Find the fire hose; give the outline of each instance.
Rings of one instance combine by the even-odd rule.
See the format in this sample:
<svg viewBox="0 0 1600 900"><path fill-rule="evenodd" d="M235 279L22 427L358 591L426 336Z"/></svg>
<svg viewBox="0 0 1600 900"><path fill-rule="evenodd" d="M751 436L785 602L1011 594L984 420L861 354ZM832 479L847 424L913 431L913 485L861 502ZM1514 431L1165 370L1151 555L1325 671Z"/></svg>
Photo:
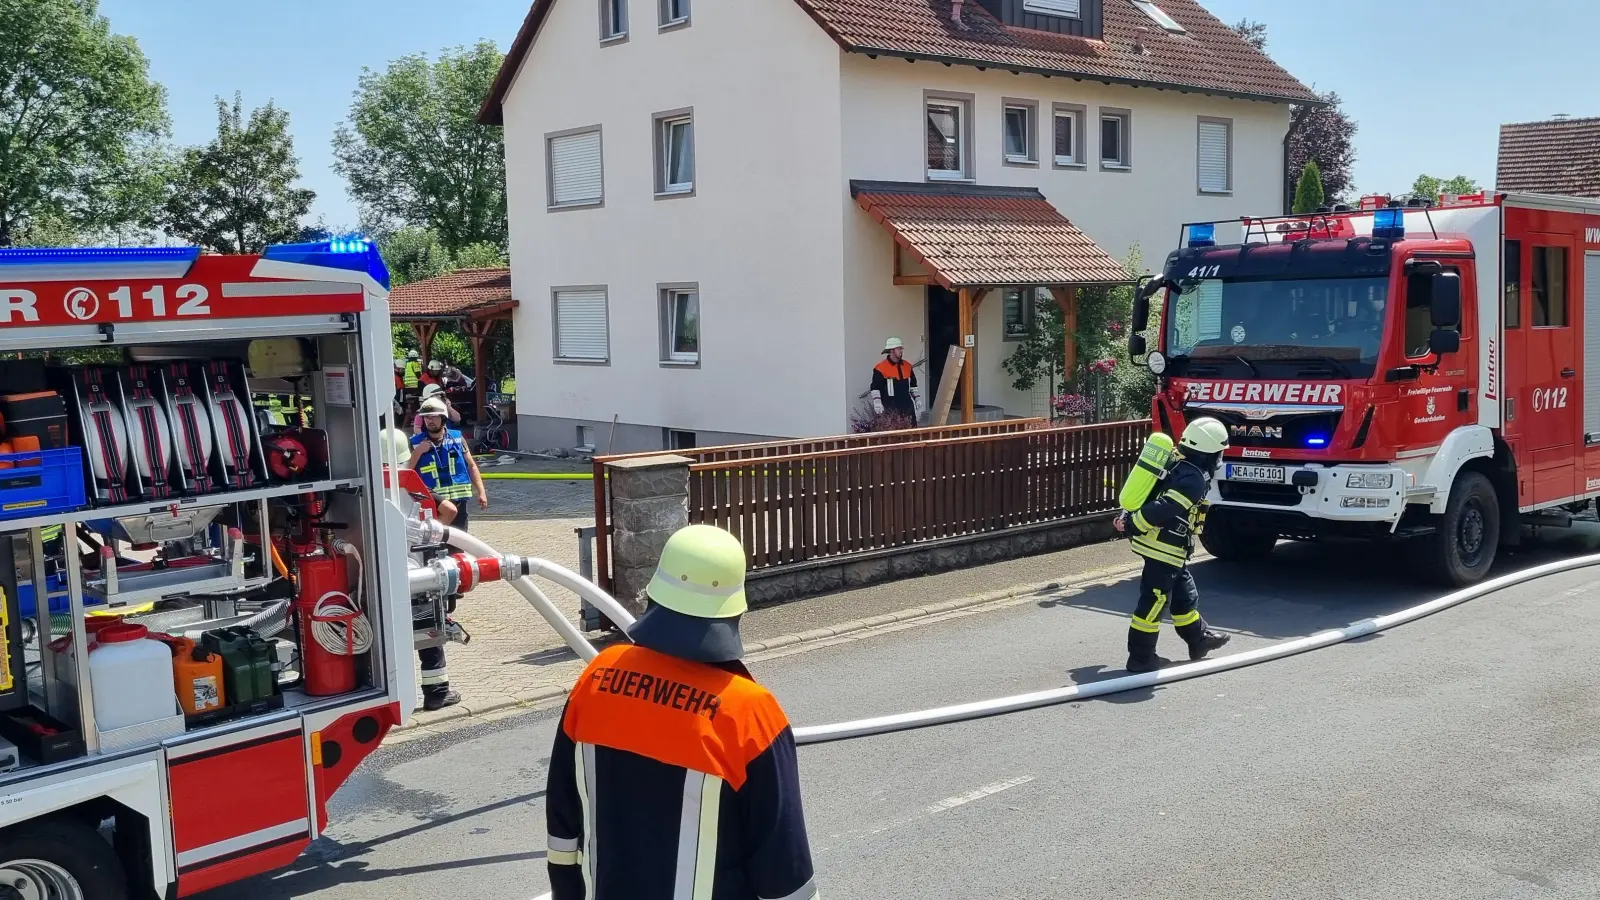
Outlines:
<svg viewBox="0 0 1600 900"><path fill-rule="evenodd" d="M1600 565L1600 553L1542 564L1485 581L1409 608L1247 651L1094 682L986 700L822 725L794 728L796 744L826 743L973 720L1163 685L1281 659L1338 644L1401 626L1475 599L1545 577ZM435 567L441 570L481 567L495 571L520 591L582 659L592 660L599 652L528 578L541 574L579 594L599 609L626 633L634 618L599 587L564 568L542 560L499 555L480 540L432 521L408 523L408 527L421 526L425 534L438 535L438 541L482 557ZM411 588L416 594L420 577L414 569Z"/></svg>

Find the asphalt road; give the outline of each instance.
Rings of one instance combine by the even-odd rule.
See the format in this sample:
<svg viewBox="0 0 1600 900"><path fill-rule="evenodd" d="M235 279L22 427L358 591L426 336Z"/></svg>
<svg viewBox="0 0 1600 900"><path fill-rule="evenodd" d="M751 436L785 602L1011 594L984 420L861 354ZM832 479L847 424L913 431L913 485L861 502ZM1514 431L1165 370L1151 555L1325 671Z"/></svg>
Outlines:
<svg viewBox="0 0 1600 900"><path fill-rule="evenodd" d="M1551 578L1484 598L1396 630L1301 656L1145 691L970 723L806 748L800 751L808 821L825 896L844 898L1273 897L1337 900L1594 897L1600 894L1600 859L1587 850L1598 838L1600 669L1593 660L1600 627L1600 568ZM542 794L554 712L502 720L388 749L373 757L337 797L330 831L288 872L217 891L210 900L433 900L440 897L527 900L546 891ZM795 722L811 724L1009 694L1120 674L1133 583L1126 581L758 662L755 674L774 688ZM1406 580L1404 556L1354 547L1282 547L1270 563L1247 571L1209 562L1196 569L1207 620L1236 636L1227 653L1412 605L1438 592ZM1567 547L1518 554L1503 572L1596 544L1596 529L1585 524ZM1176 655L1180 643L1167 629L1162 649Z"/></svg>

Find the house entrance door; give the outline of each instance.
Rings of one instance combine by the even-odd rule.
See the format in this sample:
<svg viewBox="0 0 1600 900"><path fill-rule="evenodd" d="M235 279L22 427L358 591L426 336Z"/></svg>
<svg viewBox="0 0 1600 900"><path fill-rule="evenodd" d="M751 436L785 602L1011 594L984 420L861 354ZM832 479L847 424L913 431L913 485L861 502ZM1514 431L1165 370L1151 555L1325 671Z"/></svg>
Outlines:
<svg viewBox="0 0 1600 900"><path fill-rule="evenodd" d="M924 390L930 408L937 392L950 348L960 341L959 320L959 300L956 293L937 285L929 285L927 289L927 311L928 357L927 368L929 383ZM959 381L952 405L953 410L960 411L962 394Z"/></svg>

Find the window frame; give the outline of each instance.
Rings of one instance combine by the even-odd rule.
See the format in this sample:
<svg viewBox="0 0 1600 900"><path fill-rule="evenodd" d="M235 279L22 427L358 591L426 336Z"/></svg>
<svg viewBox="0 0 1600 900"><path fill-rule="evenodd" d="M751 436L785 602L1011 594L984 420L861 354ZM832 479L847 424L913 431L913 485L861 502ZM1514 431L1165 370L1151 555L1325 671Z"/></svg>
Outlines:
<svg viewBox="0 0 1600 900"><path fill-rule="evenodd" d="M1572 288L1570 276L1570 248L1563 245L1533 244L1531 248L1529 279L1530 291L1530 327L1551 329L1571 327L1571 300ZM1545 281L1549 283L1551 270L1548 262L1551 251L1558 251L1563 265L1559 267L1561 287L1561 321L1554 323L1548 321L1548 296L1546 305L1547 321L1540 323L1541 293L1539 282L1541 250L1545 252ZM1550 288L1548 283L1544 286L1543 293L1548 295Z"/></svg>
<svg viewBox="0 0 1600 900"><path fill-rule="evenodd" d="M605 206L605 160L603 127L597 124L547 133L544 137L545 149L545 172L547 207L547 212L559 212L572 210L601 208ZM561 138L578 136L589 133L597 134L598 141L598 152L600 160L600 196L596 199L557 203L556 198L553 159L553 146L555 141Z"/></svg>
<svg viewBox="0 0 1600 900"><path fill-rule="evenodd" d="M1197 194L1201 196L1231 196L1234 191L1234 122L1233 118L1206 116L1196 117L1196 147L1197 151L1196 162ZM1225 132L1225 181L1224 188L1220 190L1208 190L1201 180L1200 159L1203 126L1208 124L1224 126Z"/></svg>
<svg viewBox="0 0 1600 900"><path fill-rule="evenodd" d="M1081 104L1055 103L1052 108L1051 149L1054 168L1086 170L1088 161L1084 152L1085 136L1085 122L1087 114L1087 107ZM1056 129L1056 120L1065 117L1072 122L1073 154L1066 162L1058 152Z"/></svg>
<svg viewBox="0 0 1600 900"><path fill-rule="evenodd" d="M586 285L555 285L550 288L550 303L552 334L552 362L557 365L592 366L610 366L612 357L610 337L609 302L609 286L604 284L590 284ZM577 357L565 357L561 356L560 337L560 315L559 296L563 293L590 292L600 291L604 297L606 349L604 359Z"/></svg>
<svg viewBox="0 0 1600 900"><path fill-rule="evenodd" d="M1023 0L1022 4L1023 12L1039 15L1044 15L1074 19L1082 19L1082 0ZM1064 4L1072 3L1075 7L1071 12L1053 4Z"/></svg>
<svg viewBox="0 0 1600 900"><path fill-rule="evenodd" d="M1522 296L1521 283L1523 271L1523 241L1519 239L1506 239L1504 243L1502 265L1502 329L1518 329L1522 328L1521 317Z"/></svg>
<svg viewBox="0 0 1600 900"><path fill-rule="evenodd" d="M697 189L697 157L695 150L694 107L687 107L679 109L659 112L652 115L652 128L654 147L654 194L657 200L695 196ZM670 139L672 126L679 123L686 123L688 127L689 183L673 183L668 181L671 159Z"/></svg>
<svg viewBox="0 0 1600 900"><path fill-rule="evenodd" d="M669 452L680 450L696 449L698 445L698 436L697 432L684 429L669 428L663 428L663 449ZM686 447L677 442L678 435L688 435L689 443Z"/></svg>
<svg viewBox="0 0 1600 900"><path fill-rule="evenodd" d="M1132 111L1128 109L1100 106L1098 112L1097 145L1098 143L1099 166L1102 171L1127 172L1132 170ZM1108 162L1105 153L1104 127L1106 122L1115 119L1119 124L1119 159L1114 162Z"/></svg>
<svg viewBox="0 0 1600 900"><path fill-rule="evenodd" d="M629 37L630 0L599 0L598 8L599 14L600 42L603 46L626 42ZM620 12L621 22L616 22L616 15Z"/></svg>
<svg viewBox="0 0 1600 900"><path fill-rule="evenodd" d="M662 368L699 368L703 358L703 332L700 308L699 286L698 282L671 282L657 284L659 340L659 362ZM689 354L680 354L673 350L677 309L675 299L685 294L693 296L696 308L695 338L696 348L691 359Z"/></svg>
<svg viewBox="0 0 1600 900"><path fill-rule="evenodd" d="M1036 168L1039 164L1039 101L1014 98L1002 98L1001 135L1002 165ZM1022 112L1025 116L1024 155L1018 156L1012 154L1007 146L1009 139L1009 115L1013 110Z"/></svg>
<svg viewBox="0 0 1600 900"><path fill-rule="evenodd" d="M659 18L658 31L667 31L687 27L691 24L692 10L692 0L659 0L658 8ZM672 9L675 4L681 5L682 14L676 17L672 17Z"/></svg>
<svg viewBox="0 0 1600 900"><path fill-rule="evenodd" d="M1040 287L1003 288L1001 292L1001 320L1002 338L1004 342L1022 342L1028 340L1034 333L1038 326L1037 313ZM1007 304L1013 291L1017 294L1019 301L1019 313L1026 327L1024 331L1014 334L1009 329Z"/></svg>
<svg viewBox="0 0 1600 900"><path fill-rule="evenodd" d="M973 149L975 135L974 122L975 95L936 91L924 91L922 107L923 136L920 142L925 180L932 182L970 182L975 180ZM928 167L928 149L929 113L933 106L954 108L957 112L958 170L936 170Z"/></svg>
<svg viewBox="0 0 1600 900"><path fill-rule="evenodd" d="M1187 29L1167 12L1152 0L1132 0L1132 5L1164 31L1171 34L1188 34Z"/></svg>

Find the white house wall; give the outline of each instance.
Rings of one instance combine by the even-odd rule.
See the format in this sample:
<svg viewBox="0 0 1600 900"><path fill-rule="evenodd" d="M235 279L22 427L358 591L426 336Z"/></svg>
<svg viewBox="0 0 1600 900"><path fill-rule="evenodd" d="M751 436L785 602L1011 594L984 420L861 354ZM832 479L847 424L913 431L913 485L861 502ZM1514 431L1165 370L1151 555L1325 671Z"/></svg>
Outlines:
<svg viewBox="0 0 1600 900"><path fill-rule="evenodd" d="M658 32L657 0L631 0L629 39L600 45L597 0L557 0L504 104L513 289L520 302L516 323L519 436L522 447L574 447L576 425L594 425L599 449L606 449L613 415L619 422L614 450L658 449L664 428L693 431L700 446L737 437L826 433L838 430L845 369L840 198L830 187L842 184L838 48L793 2L693 2L690 26ZM597 124L603 128L604 207L546 212L545 135ZM551 287L604 284L609 292L610 361L606 365L554 363ZM694 197L656 200L654 193L653 113L693 108L696 158ZM658 283L699 283L701 362L697 368L672 368L660 364Z"/></svg>
<svg viewBox="0 0 1600 900"><path fill-rule="evenodd" d="M1282 212L1282 142L1290 119L1286 105L1004 72L847 54L842 64L844 179L925 182L924 91L975 95L974 172L978 184L1037 187L1067 217L1119 260L1137 243L1147 270L1159 266L1178 239L1181 222ZM886 334L901 336L913 361L926 355L925 288L892 285L890 243L882 227L849 202L845 212L845 347L849 370L847 403L855 403ZM1011 414L1032 414L1032 395L1015 391L1000 364L1015 345L1001 341L1002 301L991 291L978 315L977 402L1003 406ZM1197 116L1233 119L1232 195L1199 195L1197 187ZM1037 101L1042 114L1038 167L1027 168L1002 164L1002 98ZM1082 170L1053 167L1049 115L1054 103L1086 105L1089 165ZM1132 110L1131 172L1107 172L1099 169L1097 112L1099 106Z"/></svg>

